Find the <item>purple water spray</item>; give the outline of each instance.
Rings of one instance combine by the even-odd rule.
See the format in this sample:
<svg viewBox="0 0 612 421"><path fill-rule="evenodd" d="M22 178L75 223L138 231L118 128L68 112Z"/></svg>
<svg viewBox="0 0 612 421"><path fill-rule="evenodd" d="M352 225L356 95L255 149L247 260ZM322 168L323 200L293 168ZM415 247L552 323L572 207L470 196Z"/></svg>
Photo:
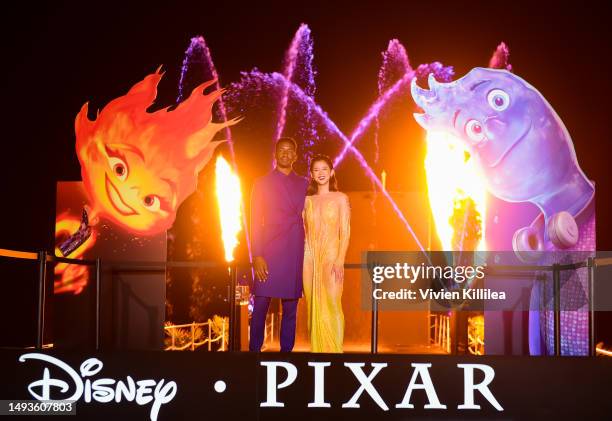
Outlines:
<svg viewBox="0 0 612 421"><path fill-rule="evenodd" d="M187 74L190 68L193 64L197 63L203 66L204 78L208 77L207 72L210 73L210 78L217 80L213 88L220 89L219 76L213 61L212 56L204 38L202 36L192 37L189 47L186 51L181 70L181 75L179 81L177 104L183 100ZM236 174L238 174L238 169L235 154L233 141L230 127L225 127L225 136L229 147L233 169ZM249 257L249 262L252 262L252 255L250 238L243 201L241 201L241 208L243 224ZM226 108L223 96L218 99L218 112L220 119L224 122L228 120ZM253 280L254 278L254 273L251 269Z"/></svg>

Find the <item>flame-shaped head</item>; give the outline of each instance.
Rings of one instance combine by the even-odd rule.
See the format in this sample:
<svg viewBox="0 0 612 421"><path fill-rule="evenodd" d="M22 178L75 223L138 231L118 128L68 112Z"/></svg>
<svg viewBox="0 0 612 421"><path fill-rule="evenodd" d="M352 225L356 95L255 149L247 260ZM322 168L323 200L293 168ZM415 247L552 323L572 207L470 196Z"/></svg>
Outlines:
<svg viewBox="0 0 612 421"><path fill-rule="evenodd" d="M539 197L558 190L580 172L570 137L562 122L549 104L538 91L522 79L506 70L482 68L474 68L464 77L449 83L438 83L430 73L428 89L422 89L412 80L411 92L416 104L423 109L424 114L415 114L416 121L428 131L443 131L459 137L478 161L490 191L497 196L508 201L535 201Z"/></svg>
<svg viewBox="0 0 612 421"><path fill-rule="evenodd" d="M211 122L213 104L223 92L219 89L205 96L202 91L216 81L209 81L197 87L186 100L171 111L166 108L152 113L146 112L157 96L157 86L163 74L158 70L133 86L126 95L115 99L105 106L93 122L87 118L88 106L84 105L75 120L76 148L83 180L93 211L138 234L151 235L168 229L174 221L177 208L187 196L196 189L197 175L210 158L215 148L220 142L212 140L217 131L237 121L233 120L220 124Z"/></svg>

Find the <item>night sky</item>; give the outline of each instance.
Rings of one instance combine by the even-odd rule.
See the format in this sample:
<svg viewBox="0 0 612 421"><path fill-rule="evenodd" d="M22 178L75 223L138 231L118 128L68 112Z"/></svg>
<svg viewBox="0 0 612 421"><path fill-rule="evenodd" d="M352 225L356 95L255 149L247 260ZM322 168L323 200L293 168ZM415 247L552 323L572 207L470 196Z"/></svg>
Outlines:
<svg viewBox="0 0 612 421"><path fill-rule="evenodd" d="M223 86L239 79L240 72L256 67L265 72L280 71L284 53L300 23L305 22L311 27L315 45L315 65L318 72L316 99L345 133L349 133L375 98L381 55L391 38L398 38L406 47L412 66L437 60L455 67L456 78L476 66L484 66L501 40L509 44L514 71L538 89L558 113L571 133L582 170L597 184L598 250L612 250L612 232L606 220L611 213L610 156L610 51L609 20L601 8L583 1L570 6L562 3L520 2L507 0L484 3L409 1L371 1L362 5L357 2L286 2L280 3L218 1L139 3L124 1L22 3L2 12L2 111L3 121L1 249L35 250L52 248L56 180L80 180L80 169L74 149L74 117L84 103L90 100L90 111L102 107L162 64L165 70L157 101L160 107L174 103L182 58L192 36L203 35L209 43ZM406 144L385 144L388 167L423 164L412 162ZM269 154L269 139L249 139L262 144L260 155L253 155L253 160L266 160ZM354 184L345 183L345 189L369 189L369 184L356 176ZM347 162L345 180L359 167ZM410 189L414 186L397 181L391 188ZM412 119L410 109L405 119Z"/></svg>
<svg viewBox="0 0 612 421"><path fill-rule="evenodd" d="M454 66L457 78L473 67L485 65L500 40L510 46L514 71L539 89L560 115L573 138L579 161L586 174L597 183L598 249L611 249L612 237L604 216L610 214L609 155L609 63L610 35L603 11L582 1L578 6L524 4L500 2L445 5L441 2L370 2L367 6L338 2L328 5L309 2L258 5L227 2L162 3L104 2L51 2L45 5L21 4L17 10L3 11L3 90L2 113L4 122L2 180L2 230L0 247L33 250L52 247L55 181L80 179L80 170L74 149L73 119L83 103L90 100L90 111L101 107L162 64L166 71L157 100L160 107L174 103L182 59L191 37L202 34L209 44L223 85L239 80L239 72L256 67L263 71L280 71L284 53L301 21L309 24L315 41L315 65L318 71L316 99L343 131L349 133L376 96L376 76L381 60L380 55L391 38L398 38L406 47L412 66L437 60ZM268 139L247 140L262 143L260 160L269 157ZM401 164L415 165L407 155L395 153ZM403 145L385 144L385 148L404 152ZM345 176L344 188L367 189L369 185L347 185ZM344 173L359 169L348 162ZM412 189L400 183L396 189Z"/></svg>

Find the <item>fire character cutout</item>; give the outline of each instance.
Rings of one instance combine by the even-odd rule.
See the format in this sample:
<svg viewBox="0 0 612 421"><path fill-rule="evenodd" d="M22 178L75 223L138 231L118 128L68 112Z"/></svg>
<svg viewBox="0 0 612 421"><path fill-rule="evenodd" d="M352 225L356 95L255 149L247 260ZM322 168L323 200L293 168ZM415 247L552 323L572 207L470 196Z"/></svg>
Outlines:
<svg viewBox="0 0 612 421"><path fill-rule="evenodd" d="M60 244L54 249L57 256L63 255L66 257L80 259L86 251L92 248L96 240L96 236L91 234L91 228L88 227L86 212L83 210L83 215L80 220L66 213L59 214L56 220L56 243ZM87 266L63 263L57 263L54 268L55 279L54 284L54 293L58 294L65 293L80 294L88 282L89 270Z"/></svg>
<svg viewBox="0 0 612 421"><path fill-rule="evenodd" d="M212 123L212 107L223 91L217 90L205 96L202 91L217 81L211 80L195 88L189 97L172 111L165 108L152 113L146 112L156 98L158 84L163 75L159 70L133 86L126 95L115 99L105 106L94 121L87 119L88 104L83 105L75 120L76 149L81 168L83 182L90 204L90 223L94 226L100 217L108 219L132 233L140 235L153 235L167 230L174 223L177 207L196 189L197 175L211 157L215 148L220 142L211 140L217 132L225 127L237 123L237 118L221 123Z"/></svg>

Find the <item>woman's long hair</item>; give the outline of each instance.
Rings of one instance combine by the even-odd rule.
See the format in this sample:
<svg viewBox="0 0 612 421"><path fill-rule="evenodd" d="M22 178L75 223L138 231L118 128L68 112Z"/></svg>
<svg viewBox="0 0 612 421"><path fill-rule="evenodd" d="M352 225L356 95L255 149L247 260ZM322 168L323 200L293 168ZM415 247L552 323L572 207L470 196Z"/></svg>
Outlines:
<svg viewBox="0 0 612 421"><path fill-rule="evenodd" d="M333 164L330 158L326 155L318 154L313 157L310 163L309 170L309 175L310 181L308 186L306 195L309 196L317 194L318 190L318 185L314 179L312 179L312 173L314 165L317 162L323 161L330 167L330 173L333 168ZM338 191L337 181L335 173L330 177L329 184L329 191Z"/></svg>

